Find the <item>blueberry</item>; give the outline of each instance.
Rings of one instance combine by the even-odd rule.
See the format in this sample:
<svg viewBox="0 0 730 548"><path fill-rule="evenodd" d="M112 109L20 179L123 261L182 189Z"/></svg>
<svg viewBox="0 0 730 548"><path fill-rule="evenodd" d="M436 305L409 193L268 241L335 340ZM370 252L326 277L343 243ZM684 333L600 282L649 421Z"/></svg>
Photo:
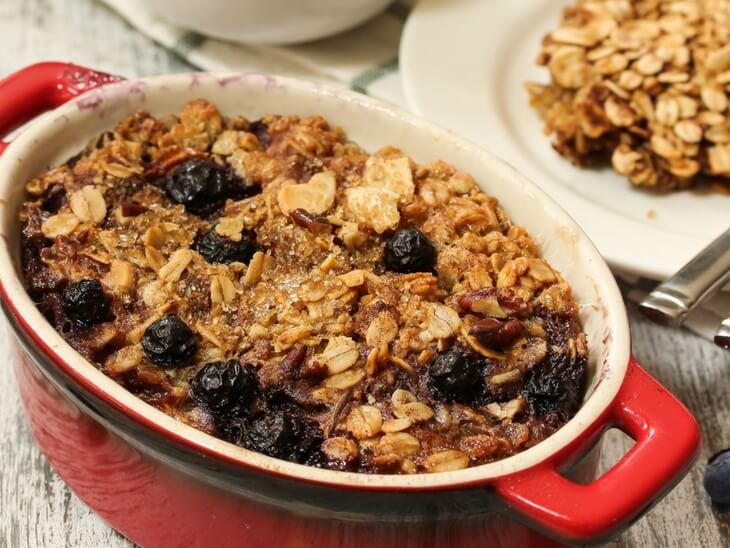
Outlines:
<svg viewBox="0 0 730 548"><path fill-rule="evenodd" d="M704 475L704 487L708 495L713 503L724 506L730 506L730 450L723 450L710 458L707 465Z"/></svg>
<svg viewBox="0 0 730 548"><path fill-rule="evenodd" d="M67 316L77 325L81 327L89 327L95 324L102 322L107 318L109 311L109 300L105 294L101 284L98 280L92 279L83 279L67 286L63 293L63 309Z"/></svg>
<svg viewBox="0 0 730 548"><path fill-rule="evenodd" d="M396 232L386 245L384 252L384 262L387 269L393 271L401 273L428 272L433 271L436 257L436 251L434 246L422 232L416 229L405 229Z"/></svg>
<svg viewBox="0 0 730 548"><path fill-rule="evenodd" d="M166 176L165 189L169 198L176 203L185 205L186 210L197 215L205 216L209 215L222 206L227 198L241 198L254 193L253 186L249 181L242 181L230 167L223 167L211 161L194 158L183 163Z"/></svg>
<svg viewBox="0 0 730 548"><path fill-rule="evenodd" d="M545 416L551 413L557 413L567 419L576 411L580 404L583 388L587 359L585 355L578 355L573 358L569 352L555 351L552 347L547 356L530 370L528 377L523 387L523 393L535 412L539 416Z"/></svg>
<svg viewBox="0 0 730 548"><path fill-rule="evenodd" d="M219 235L214 229L211 229L197 238L193 246L195 250L199 252L208 263L218 263L229 264L233 262L237 262L248 263L257 250L256 237L254 231L244 231L241 240L237 242L225 237Z"/></svg>
<svg viewBox="0 0 730 548"><path fill-rule="evenodd" d="M192 360L197 348L197 344L194 334L186 324L175 314L169 314L154 322L146 329L141 342L145 355L156 365L167 367L178 367L186 365Z"/></svg>
<svg viewBox="0 0 730 548"><path fill-rule="evenodd" d="M480 361L478 357L457 346L454 346L448 350L438 354L428 368L428 380L432 389L444 400L465 403L473 402L484 391L484 385Z"/></svg>
<svg viewBox="0 0 730 548"><path fill-rule="evenodd" d="M309 461L316 455L323 440L321 429L316 422L297 417L284 411L272 411L258 417L249 423L246 433L246 444L248 448L272 457L303 463Z"/></svg>
<svg viewBox="0 0 730 548"><path fill-rule="evenodd" d="M258 391L258 380L255 370L251 367L242 365L236 360L209 362L199 371L190 384L190 395L195 404L215 415L227 414L232 415L239 415L244 412L255 397Z"/></svg>

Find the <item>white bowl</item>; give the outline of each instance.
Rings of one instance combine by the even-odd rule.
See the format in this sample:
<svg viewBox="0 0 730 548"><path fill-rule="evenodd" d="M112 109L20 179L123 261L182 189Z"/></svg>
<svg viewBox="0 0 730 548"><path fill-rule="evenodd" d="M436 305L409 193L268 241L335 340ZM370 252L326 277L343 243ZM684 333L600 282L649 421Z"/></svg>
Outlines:
<svg viewBox="0 0 730 548"><path fill-rule="evenodd" d="M206 0L148 0L147 5L161 17L183 27L214 37L241 42L263 44L289 44L319 39L349 29L370 18L384 9L393 0Z"/></svg>

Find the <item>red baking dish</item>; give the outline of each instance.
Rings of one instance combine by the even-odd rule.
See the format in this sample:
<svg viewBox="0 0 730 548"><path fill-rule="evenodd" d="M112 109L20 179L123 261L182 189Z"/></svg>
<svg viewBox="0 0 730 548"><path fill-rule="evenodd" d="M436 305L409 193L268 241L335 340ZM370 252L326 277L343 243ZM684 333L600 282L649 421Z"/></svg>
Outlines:
<svg viewBox="0 0 730 548"><path fill-rule="evenodd" d="M550 545L555 540L574 543L599 542L619 534L670 489L686 473L699 449L699 428L685 407L632 359L625 308L612 275L588 238L557 204L508 165L446 131L370 98L316 84L259 74L177 74L127 81L70 64L48 63L28 67L0 82L0 135L37 116L10 144L2 143L0 162L0 283L3 307L14 334L13 363L31 430L42 452L74 492L118 531L143 546L505 546ZM322 114L369 150L389 144L400 145L418 161L442 159L469 173L491 194L497 196L512 219L529 230L547 257L573 287L590 347L588 390L579 413L553 436L518 455L493 463L457 471L405 476L369 475L323 470L281 461L228 444L177 421L131 395L74 351L44 319L24 290L20 275L18 210L24 198L23 183L40 172L69 158L93 136L140 108L158 114L177 112L186 101L202 96L227 113L255 118L265 113ZM615 426L637 441L630 451L602 477L593 480L602 433Z"/></svg>

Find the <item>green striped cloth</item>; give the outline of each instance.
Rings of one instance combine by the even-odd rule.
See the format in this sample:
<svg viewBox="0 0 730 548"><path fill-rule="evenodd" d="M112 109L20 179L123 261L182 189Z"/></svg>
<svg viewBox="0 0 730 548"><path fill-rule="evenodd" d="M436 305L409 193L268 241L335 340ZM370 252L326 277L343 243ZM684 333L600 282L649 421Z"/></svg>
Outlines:
<svg viewBox="0 0 730 548"><path fill-rule="evenodd" d="M252 70L306 78L342 85L401 106L405 106L398 70L398 50L401 31L413 0L396 1L377 17L354 29L330 38L310 43L290 46L258 46L238 44L207 37L176 26L165 21L152 12L143 0L102 0L140 31L186 60L194 66L204 70Z"/></svg>

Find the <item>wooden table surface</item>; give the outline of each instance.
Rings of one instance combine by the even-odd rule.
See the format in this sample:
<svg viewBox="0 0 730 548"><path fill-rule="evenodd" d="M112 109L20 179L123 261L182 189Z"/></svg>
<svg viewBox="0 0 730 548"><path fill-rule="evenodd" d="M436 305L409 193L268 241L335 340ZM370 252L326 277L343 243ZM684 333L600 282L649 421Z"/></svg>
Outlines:
<svg viewBox="0 0 730 548"><path fill-rule="evenodd" d="M720 449L730 446L730 353L722 351L709 342L685 331L671 331L653 325L642 319L633 307L629 308L635 354L640 363L679 397L697 417L703 432L702 454L689 475L647 515L610 545L618 547L680 546L684 548L730 546L730 516L713 512L702 489L702 473L708 456ZM187 64L137 33L104 6L91 0L1 0L0 10L0 77L31 63L43 60L71 61L121 75L133 76L190 70ZM0 370L0 547L129 547L130 543L95 516L65 485L52 470L34 445L23 417L13 375L7 363ZM601 467L606 468L625 452L629 443L622 434L609 433L604 445ZM3 320L0 324L0 355L7 355L8 333Z"/></svg>

